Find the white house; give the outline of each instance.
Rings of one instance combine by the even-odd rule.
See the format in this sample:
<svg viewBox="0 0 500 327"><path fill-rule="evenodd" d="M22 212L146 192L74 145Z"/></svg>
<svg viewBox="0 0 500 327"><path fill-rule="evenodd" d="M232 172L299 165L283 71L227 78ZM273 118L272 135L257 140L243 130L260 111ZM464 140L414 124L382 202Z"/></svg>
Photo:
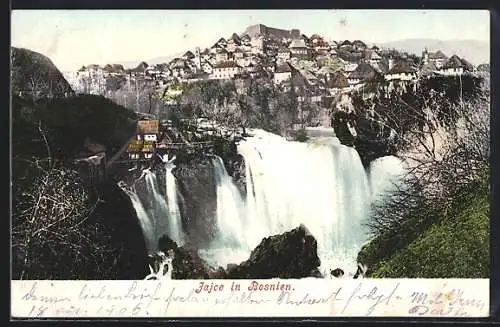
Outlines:
<svg viewBox="0 0 500 327"><path fill-rule="evenodd" d="M442 67L438 69L438 73L443 75L452 76L456 76L461 75L467 72L472 72L474 68L473 67L470 63L454 54Z"/></svg>
<svg viewBox="0 0 500 327"><path fill-rule="evenodd" d="M216 54L216 61L218 62L222 62L227 61L229 56L228 52L224 49L219 49Z"/></svg>
<svg viewBox="0 0 500 327"><path fill-rule="evenodd" d="M309 54L309 50L304 40L302 39L297 39L299 40L294 40L290 43L289 47L291 54L292 57L296 57L305 59L308 58Z"/></svg>
<svg viewBox="0 0 500 327"><path fill-rule="evenodd" d="M417 79L417 69L411 65L407 60L401 60L392 66L384 77L388 81L392 81L396 80L403 81L411 81Z"/></svg>
<svg viewBox="0 0 500 327"><path fill-rule="evenodd" d="M284 63L280 64L275 70L274 75L274 83L276 84L280 84L285 81L287 81L291 79L292 71L288 63Z"/></svg>
<svg viewBox="0 0 500 327"><path fill-rule="evenodd" d="M282 47L278 49L277 55L277 59L280 60L285 61L290 59L291 55L291 53L289 49Z"/></svg>
<svg viewBox="0 0 500 327"><path fill-rule="evenodd" d="M212 79L230 79L234 78L234 76L240 73L241 73L242 69L236 62L232 61L225 61L217 64L213 66L213 70L211 76Z"/></svg>
<svg viewBox="0 0 500 327"><path fill-rule="evenodd" d="M139 121L138 121L136 137L138 141L147 141L156 142L157 140L159 129L159 120L141 120Z"/></svg>
<svg viewBox="0 0 500 327"><path fill-rule="evenodd" d="M235 49L233 53L233 55L235 59L235 60L239 60L244 58L244 53L243 51L239 49Z"/></svg>
<svg viewBox="0 0 500 327"><path fill-rule="evenodd" d="M425 49L422 54L423 61L424 63L431 62L435 65L437 69L439 69L448 61L448 57L442 52L439 50L433 53L434 52L429 52Z"/></svg>
<svg viewBox="0 0 500 327"><path fill-rule="evenodd" d="M374 65L378 65L382 58L378 53L372 50L368 50L370 51L366 51L365 59L369 64Z"/></svg>
<svg viewBox="0 0 500 327"><path fill-rule="evenodd" d="M252 48L252 52L257 53L261 53L263 52L264 44L264 40L262 36L259 36L261 37L251 39L250 43Z"/></svg>

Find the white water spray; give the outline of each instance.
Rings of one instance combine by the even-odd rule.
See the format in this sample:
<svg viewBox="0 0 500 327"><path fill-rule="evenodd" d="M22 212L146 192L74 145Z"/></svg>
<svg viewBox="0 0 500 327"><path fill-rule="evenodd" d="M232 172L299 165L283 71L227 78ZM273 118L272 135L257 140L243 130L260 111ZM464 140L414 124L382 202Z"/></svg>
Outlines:
<svg viewBox="0 0 500 327"><path fill-rule="evenodd" d="M172 172L175 167L174 161L176 158L174 155L170 160L166 154L165 156L161 157L162 160L165 165L166 185L166 196L169 212L169 235L172 239L176 241L179 246L182 246L184 243L184 238L182 230L182 224L181 215L178 203L177 196L177 185L176 179Z"/></svg>
<svg viewBox="0 0 500 327"><path fill-rule="evenodd" d="M175 179L171 171L174 167L172 161L166 163L166 197L160 193L156 174L148 168L143 170L140 177L134 183L133 189L131 190L125 187L121 181L119 185L130 198L139 220L149 253L155 252L158 248L158 242L161 237L166 235L176 242L179 246L183 245L184 240L181 222L181 218L177 200L177 195ZM146 192L138 192L134 185L145 182L145 188Z"/></svg>
<svg viewBox="0 0 500 327"><path fill-rule="evenodd" d="M212 248L222 253L247 253L240 256L244 261L264 237L285 232L304 224L317 240L322 272L339 267L348 272L353 272L357 270L356 257L363 244L367 241L363 223L368 216L373 197L368 176L355 149L340 144L337 138L332 137L322 138L306 143L289 141L279 136L259 130L252 130L254 136L243 141L238 146L238 152L245 158L247 193L246 201L240 201L237 195L237 189L228 175L220 158L216 160L217 202L217 220L219 233ZM240 263L227 255L216 255L215 257L203 256L212 264L224 266L229 263ZM376 169L371 176L380 179L378 186L387 177ZM380 161L381 167L385 167L384 163Z"/></svg>

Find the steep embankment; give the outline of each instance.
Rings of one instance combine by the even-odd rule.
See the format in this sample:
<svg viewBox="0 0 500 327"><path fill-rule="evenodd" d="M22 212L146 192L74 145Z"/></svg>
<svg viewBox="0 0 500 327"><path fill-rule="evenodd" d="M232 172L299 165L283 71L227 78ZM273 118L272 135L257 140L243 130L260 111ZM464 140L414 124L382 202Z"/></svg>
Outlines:
<svg viewBox="0 0 500 327"><path fill-rule="evenodd" d="M34 95L38 97L49 96L68 96L74 93L70 85L49 58L39 53L27 49L11 47L11 79L12 93L17 94L21 93Z"/></svg>
<svg viewBox="0 0 500 327"><path fill-rule="evenodd" d="M486 278L489 274L489 169L489 87L480 77L467 75L459 77L438 77L426 79L410 88L400 87L390 90L382 88L376 93L369 96L354 94L350 110L338 112L333 120L342 128L339 138L354 145L366 163L378 156L389 154L398 155L407 160L410 167L402 185L382 202L374 206L367 224L372 235L371 241L363 247L358 256L358 261L368 266L367 275L371 277L398 278Z"/></svg>
<svg viewBox="0 0 500 327"><path fill-rule="evenodd" d="M15 49L16 88L20 89L36 74L44 88L35 97L25 93L20 97L13 89L12 104L12 201L13 205L12 216L12 263L13 279L130 279L141 278L146 264L146 251L140 228L129 200L125 198L113 181L90 188L82 179L78 169L73 164L75 156L83 155L90 156L94 151L103 149L110 154L127 140L135 129L136 122L134 113L102 97L84 95L64 97L42 97L51 93L50 86L59 83L67 91L67 83L46 57L29 51Z"/></svg>
<svg viewBox="0 0 500 327"><path fill-rule="evenodd" d="M369 265L371 271L370 276L377 278L488 278L490 274L489 268L490 256L489 240L490 236L490 204L489 185L485 184L470 190L462 197L455 199L447 211L438 214L437 222L429 227L407 246L392 252L379 252L382 240L375 240L363 248L359 255L358 260ZM408 217L409 222L419 217Z"/></svg>

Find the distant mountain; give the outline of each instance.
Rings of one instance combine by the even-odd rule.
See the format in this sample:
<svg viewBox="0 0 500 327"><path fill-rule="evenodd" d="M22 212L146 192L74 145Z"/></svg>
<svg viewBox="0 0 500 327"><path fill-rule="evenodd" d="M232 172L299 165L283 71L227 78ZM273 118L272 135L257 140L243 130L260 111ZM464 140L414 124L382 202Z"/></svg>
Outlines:
<svg viewBox="0 0 500 327"><path fill-rule="evenodd" d="M402 40L378 44L376 45L383 48L393 48L415 54L420 56L425 47L430 51L442 50L449 58L454 54L467 60L473 64L478 65L484 63L489 63L490 59L490 46L488 42L473 40L447 40L445 41L433 39L406 39Z"/></svg>
<svg viewBox="0 0 500 327"><path fill-rule="evenodd" d="M34 51L22 48L11 47L11 78L12 92L17 94L19 91L28 92L42 96L62 96L73 93L71 86L51 60L46 56Z"/></svg>

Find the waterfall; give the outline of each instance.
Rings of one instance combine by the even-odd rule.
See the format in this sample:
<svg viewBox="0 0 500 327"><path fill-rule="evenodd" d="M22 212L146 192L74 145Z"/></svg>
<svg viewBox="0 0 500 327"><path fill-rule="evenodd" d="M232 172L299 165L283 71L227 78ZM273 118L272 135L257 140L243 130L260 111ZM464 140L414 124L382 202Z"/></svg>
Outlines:
<svg viewBox="0 0 500 327"><path fill-rule="evenodd" d="M337 138L331 137L318 138L311 142L291 142L279 136L259 130L252 130L253 136L239 143L238 152L244 157L246 173L247 197L243 201L232 180L228 175L220 158L214 160L217 189L217 221L219 234L214 241L213 248L229 248L236 252L246 252L246 257L242 256L243 260L249 257L250 251L258 245L264 237L285 232L304 224L316 239L323 272L338 267L350 272L356 271L356 260L357 254L367 239L363 223L368 216L373 197L370 180L355 149L340 144ZM237 263L226 256L220 255L217 264ZM375 169L374 177L382 182L386 176Z"/></svg>
<svg viewBox="0 0 500 327"><path fill-rule="evenodd" d="M166 196L162 195L159 190L156 174L149 169L143 170L141 177L136 180L132 190L126 188L122 182L118 184L125 192L131 200L141 226L148 250L151 253L157 250L159 240L162 236L166 235L176 242L180 247L184 242L179 207L178 209L175 178L171 172L172 166L166 167ZM144 187L145 191L137 191L136 183Z"/></svg>
<svg viewBox="0 0 500 327"><path fill-rule="evenodd" d="M403 161L396 157L392 156L385 156L387 157L382 157L375 160L370 164L370 184L373 201L384 199L384 195L396 189L403 177L406 166Z"/></svg>
<svg viewBox="0 0 500 327"><path fill-rule="evenodd" d="M166 184L166 195L169 212L169 235L172 239L176 241L179 246L184 245L184 239L182 230L182 226L181 215L178 203L177 196L177 182L175 177L172 172L175 167L174 163L175 156L170 160L168 156L161 158L165 164Z"/></svg>
<svg viewBox="0 0 500 327"><path fill-rule="evenodd" d="M151 253L157 250L158 244L155 232L154 223L151 216L147 213L142 204L139 198L135 192L130 190L125 187L124 183L120 182L119 181L118 186L130 197L133 207L136 212L142 231L145 241L148 252Z"/></svg>

